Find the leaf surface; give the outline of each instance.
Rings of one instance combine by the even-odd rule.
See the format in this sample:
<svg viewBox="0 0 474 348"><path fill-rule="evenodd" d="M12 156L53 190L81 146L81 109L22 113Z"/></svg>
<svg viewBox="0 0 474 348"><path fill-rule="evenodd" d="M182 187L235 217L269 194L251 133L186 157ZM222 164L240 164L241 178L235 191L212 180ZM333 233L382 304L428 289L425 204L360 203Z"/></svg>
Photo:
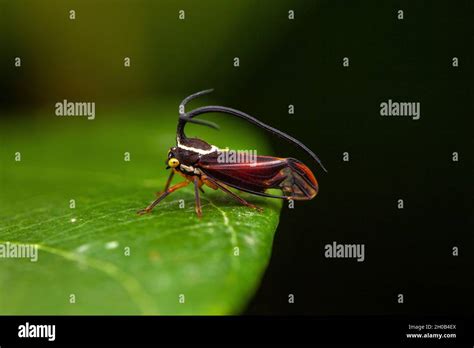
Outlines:
<svg viewBox="0 0 474 348"><path fill-rule="evenodd" d="M171 195L154 209L152 214L137 216L135 211L146 206L163 187L169 173L164 164L168 148L175 144L176 108L174 103L101 110L93 121L78 117L58 117L48 110L23 118L11 118L1 129L0 243L5 253L24 245L35 244L38 249L38 259L0 257L0 314L232 314L241 312L257 287L270 258L273 237L278 221L281 202L243 194L244 198L264 208L264 212L260 213L240 205L227 195L207 188L202 196L203 217L200 221L194 214L194 194L192 185ZM196 135L222 148L228 146L235 149L256 149L263 154L269 154L260 135L240 122L223 117L214 117L221 125L220 132L189 124L187 134ZM22 161L14 161L19 152Z"/></svg>

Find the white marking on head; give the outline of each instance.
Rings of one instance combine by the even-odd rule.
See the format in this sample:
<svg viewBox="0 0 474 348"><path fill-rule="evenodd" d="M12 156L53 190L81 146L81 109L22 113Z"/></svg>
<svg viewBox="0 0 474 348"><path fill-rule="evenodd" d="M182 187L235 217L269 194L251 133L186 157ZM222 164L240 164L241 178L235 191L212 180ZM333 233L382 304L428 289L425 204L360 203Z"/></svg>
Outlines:
<svg viewBox="0 0 474 348"><path fill-rule="evenodd" d="M205 150L192 147L190 147L183 145L178 141L177 144L180 149L191 151L202 155L210 154L219 150L216 146L212 145L210 150Z"/></svg>
<svg viewBox="0 0 474 348"><path fill-rule="evenodd" d="M194 168L192 166L188 166L183 164L180 164L180 168L185 171L188 172L192 173L194 172Z"/></svg>

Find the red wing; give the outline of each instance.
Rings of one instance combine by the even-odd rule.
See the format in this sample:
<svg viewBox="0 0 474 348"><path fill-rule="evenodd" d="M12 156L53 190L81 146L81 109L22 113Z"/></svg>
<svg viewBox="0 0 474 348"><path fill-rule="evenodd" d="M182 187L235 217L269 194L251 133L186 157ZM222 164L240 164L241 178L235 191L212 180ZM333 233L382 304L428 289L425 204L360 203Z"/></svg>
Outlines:
<svg viewBox="0 0 474 348"><path fill-rule="evenodd" d="M198 166L204 174L211 178L237 189L259 195L280 198L299 200L306 200L311 199L318 193L318 184L310 169L296 159L290 158L279 158L267 156L256 156L256 161L251 163L247 162L235 163L219 163L217 157L205 156L200 161ZM283 196L278 196L265 193L266 189L279 189L283 191Z"/></svg>

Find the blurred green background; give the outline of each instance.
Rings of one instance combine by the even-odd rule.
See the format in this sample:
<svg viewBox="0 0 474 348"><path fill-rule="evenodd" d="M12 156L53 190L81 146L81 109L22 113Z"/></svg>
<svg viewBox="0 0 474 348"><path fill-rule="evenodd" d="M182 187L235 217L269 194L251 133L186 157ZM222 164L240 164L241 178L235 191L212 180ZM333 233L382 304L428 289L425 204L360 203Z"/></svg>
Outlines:
<svg viewBox="0 0 474 348"><path fill-rule="evenodd" d="M313 0L273 1L2 1L2 19L0 23L2 92L0 102L2 121L19 127L35 118L41 124L55 121L54 104L62 99L96 102L96 117L114 117L105 109L164 103L175 105L192 92L213 87L215 92L192 105L215 103L240 109L295 136L316 152L329 170L328 174L313 166L321 191L315 200L284 211L275 242L273 258L261 289L249 309L249 313L357 314L378 313L462 312L474 305L465 279L470 261L466 256L472 248L471 226L472 166L472 77L472 1L317 1ZM323 246L334 241L365 244L369 254L365 263L334 262L323 258ZM422 117L419 121L380 118L379 103L389 99L421 102ZM273 138L274 155L293 156L310 163L306 156ZM392 298L402 290L412 299L405 306L399 307ZM457 260L449 255L453 244L460 244L466 251ZM395 202L401 196L408 201L405 215L395 209ZM462 160L454 165L450 159L453 151L460 152ZM287 303L288 293L295 293L297 300L292 306ZM451 63L453 56L460 57L460 66L454 70ZM23 58L21 70L13 66L16 56ZM159 118L177 115L157 115L156 136L160 137ZM344 150L350 152L351 162L341 162ZM350 68L342 68L342 57L350 57ZM123 67L124 57L131 57L131 67ZM406 19L399 21L396 15L401 7ZM233 57L240 57L240 68L233 67ZM295 105L295 115L288 115L288 104ZM76 20L68 19L70 9L76 10ZM179 10L185 10L185 21L178 20ZM230 138L236 137L235 131L223 129ZM295 20L288 20L288 10L294 10ZM135 119L141 120L138 107Z"/></svg>
<svg viewBox="0 0 474 348"><path fill-rule="evenodd" d="M263 1L200 1L48 1L43 2L31 1L3 2L2 36L4 81L10 86L2 97L3 104L30 105L48 105L60 97L93 100L98 103L137 100L170 95L180 97L210 86L216 88L218 100L226 102L237 101L244 95L253 95L255 99L269 98L272 81L265 81L260 77L271 75L277 65L282 75L293 75L295 65L310 60L305 54L309 42L302 39L296 42L288 37L289 33L297 34L308 27L302 18L317 5L312 1L280 1L272 3ZM7 69L15 56L23 57L22 69ZM288 21L288 10L294 10L299 21ZM124 57L131 57L131 68L125 69L123 63ZM240 57L241 65L238 69L233 67L233 57ZM69 10L75 10L76 20L69 19ZM180 21L178 17L181 10L185 11L185 19ZM297 74L292 77L295 84L302 76Z"/></svg>

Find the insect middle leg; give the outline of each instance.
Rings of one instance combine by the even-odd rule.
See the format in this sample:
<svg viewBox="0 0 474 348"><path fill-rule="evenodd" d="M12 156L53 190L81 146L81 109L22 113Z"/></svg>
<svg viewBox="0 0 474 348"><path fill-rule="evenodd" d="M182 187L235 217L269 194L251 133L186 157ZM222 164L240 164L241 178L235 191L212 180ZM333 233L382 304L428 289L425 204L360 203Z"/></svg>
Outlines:
<svg viewBox="0 0 474 348"><path fill-rule="evenodd" d="M148 213L159 203L167 196L173 192L182 188L186 186L191 182L188 181L184 181L182 182L172 186L173 187L169 188L165 191L154 201L147 207L137 212L137 213L141 215L147 213Z"/></svg>
<svg viewBox="0 0 474 348"><path fill-rule="evenodd" d="M215 180L212 180L207 177L204 177L203 180L205 180L209 181L223 191L231 196L240 203L251 208L261 212L263 211L263 209L254 205L254 204L248 202L230 190L226 187Z"/></svg>
<svg viewBox="0 0 474 348"><path fill-rule="evenodd" d="M198 217L199 218L203 217L202 216L201 199L200 201L199 191L201 184L200 180L197 176L192 180L194 181L195 197L195 210Z"/></svg>

